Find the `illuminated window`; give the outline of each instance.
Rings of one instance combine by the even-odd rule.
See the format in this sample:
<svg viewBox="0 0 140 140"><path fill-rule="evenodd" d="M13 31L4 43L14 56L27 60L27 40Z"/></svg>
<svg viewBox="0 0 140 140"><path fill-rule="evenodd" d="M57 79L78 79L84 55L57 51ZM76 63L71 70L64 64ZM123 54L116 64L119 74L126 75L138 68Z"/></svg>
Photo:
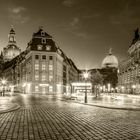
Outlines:
<svg viewBox="0 0 140 140"><path fill-rule="evenodd" d="M49 65L49 70L53 70L53 65Z"/></svg>
<svg viewBox="0 0 140 140"><path fill-rule="evenodd" d="M46 50L50 51L51 50L51 46L49 45L47 45L46 48Z"/></svg>
<svg viewBox="0 0 140 140"><path fill-rule="evenodd" d="M42 50L42 45L38 45L37 48L38 50Z"/></svg>
<svg viewBox="0 0 140 140"><path fill-rule="evenodd" d="M46 80L46 76L44 75L42 75L42 81L45 81Z"/></svg>
<svg viewBox="0 0 140 140"><path fill-rule="evenodd" d="M35 70L39 70L39 64L35 64Z"/></svg>
<svg viewBox="0 0 140 140"><path fill-rule="evenodd" d="M39 79L39 75L37 73L35 76L35 80L38 81Z"/></svg>
<svg viewBox="0 0 140 140"><path fill-rule="evenodd" d="M62 52L60 49L59 50L58 48L58 52L61 56Z"/></svg>
<svg viewBox="0 0 140 140"><path fill-rule="evenodd" d="M49 81L51 82L53 79L53 75L49 75Z"/></svg>
<svg viewBox="0 0 140 140"><path fill-rule="evenodd" d="M49 86L49 92L53 92L53 86Z"/></svg>
<svg viewBox="0 0 140 140"><path fill-rule="evenodd" d="M35 92L38 92L39 91L39 87L37 86L35 86Z"/></svg>
<svg viewBox="0 0 140 140"><path fill-rule="evenodd" d="M46 69L46 65L44 64L42 64L42 70L45 70Z"/></svg>

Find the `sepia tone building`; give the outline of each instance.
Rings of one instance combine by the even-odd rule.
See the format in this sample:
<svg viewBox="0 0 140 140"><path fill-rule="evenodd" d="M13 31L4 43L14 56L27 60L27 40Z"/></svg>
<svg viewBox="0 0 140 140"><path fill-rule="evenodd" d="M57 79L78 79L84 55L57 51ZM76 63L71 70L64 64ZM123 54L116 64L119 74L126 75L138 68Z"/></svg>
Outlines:
<svg viewBox="0 0 140 140"><path fill-rule="evenodd" d="M34 33L31 40L28 44L25 51L24 51L15 57L14 58L15 54L11 54L13 55L13 59L8 59L9 61L5 61L4 67L3 70L4 77L8 80L9 86L12 86L19 91L21 91L25 93L35 93L33 94L40 93L44 94L51 93L60 93L71 92L71 82L78 81L78 73L79 71L71 59L68 58L55 42L51 36L43 30L43 27L40 27L38 31ZM5 52L5 56L6 60L7 60L7 56Z"/></svg>
<svg viewBox="0 0 140 140"><path fill-rule="evenodd" d="M103 84L105 89L108 89L110 86L110 92L112 87L113 90L117 90L118 82L118 78L117 74L118 68L118 63L119 65L117 57L112 53L112 49L110 49L108 54L103 60L101 65L101 69L98 71L101 73L103 77Z"/></svg>
<svg viewBox="0 0 140 140"><path fill-rule="evenodd" d="M119 90L120 88L121 92L128 93L140 93L140 37L138 32L138 28L135 32L135 35L131 45L128 50L128 56L126 60L122 61L119 65L118 82Z"/></svg>
<svg viewBox="0 0 140 140"><path fill-rule="evenodd" d="M4 62L9 61L16 57L16 56L20 54L21 50L17 45L16 42L16 34L13 27L10 29L10 32L8 36L8 44L3 50L3 52Z"/></svg>
<svg viewBox="0 0 140 140"><path fill-rule="evenodd" d="M93 81L94 75L95 75L99 74L102 78L102 84L100 85L102 93L103 92L117 92L118 80L117 71L118 73L118 60L116 56L112 53L111 49L110 48L109 53L105 57L102 62L101 67L101 68L90 69L86 71L89 73L89 78L86 80L89 81L92 83L92 88L91 92L94 92L94 84L96 83L93 83L94 79ZM79 75L79 81L84 81L83 74L86 70L80 70Z"/></svg>

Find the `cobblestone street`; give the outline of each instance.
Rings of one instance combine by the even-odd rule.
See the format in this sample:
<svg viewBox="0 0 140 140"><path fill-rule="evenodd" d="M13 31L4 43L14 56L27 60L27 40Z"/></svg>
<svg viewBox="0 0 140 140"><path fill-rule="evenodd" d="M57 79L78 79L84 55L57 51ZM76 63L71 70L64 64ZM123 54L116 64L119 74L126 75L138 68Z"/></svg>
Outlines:
<svg viewBox="0 0 140 140"><path fill-rule="evenodd" d="M7 113L0 114L0 140L59 140L140 140L140 111L119 110L113 109L109 109L91 106L74 103L69 103L62 101L56 99L51 97L40 97L28 96L22 95L24 96L16 96L13 102L20 104L21 108L19 110Z"/></svg>

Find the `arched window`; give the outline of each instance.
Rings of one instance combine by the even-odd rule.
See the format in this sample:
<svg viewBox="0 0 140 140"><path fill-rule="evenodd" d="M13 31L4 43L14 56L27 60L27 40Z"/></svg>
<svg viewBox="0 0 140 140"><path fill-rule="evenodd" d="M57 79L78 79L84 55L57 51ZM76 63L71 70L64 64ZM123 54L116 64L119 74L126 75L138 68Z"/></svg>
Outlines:
<svg viewBox="0 0 140 140"><path fill-rule="evenodd" d="M42 38L42 44L45 44L46 43L46 39L44 38Z"/></svg>

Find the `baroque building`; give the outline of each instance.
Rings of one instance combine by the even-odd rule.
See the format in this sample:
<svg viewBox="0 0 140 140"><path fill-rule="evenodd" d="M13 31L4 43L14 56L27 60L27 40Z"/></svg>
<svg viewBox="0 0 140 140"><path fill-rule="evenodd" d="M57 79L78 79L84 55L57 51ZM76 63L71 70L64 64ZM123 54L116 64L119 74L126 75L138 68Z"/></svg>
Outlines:
<svg viewBox="0 0 140 140"><path fill-rule="evenodd" d="M90 69L86 71L90 74L89 75L88 82L89 80L92 84L92 90L90 91L94 92L94 87L96 83L95 82L94 77L98 78L102 81L100 85L102 93L103 92L117 92L118 80L117 71L118 73L118 60L116 56L112 53L111 49L110 49L108 54L106 55L101 64L101 68L94 69ZM79 79L80 81L84 81L83 74L86 70L81 70L79 73ZM96 81L98 82L98 80Z"/></svg>
<svg viewBox="0 0 140 140"><path fill-rule="evenodd" d="M32 38L28 44L26 50L21 53L11 60L12 61L5 62L3 71L4 75L9 82L9 86L12 86L11 85L19 91L21 91L25 93L31 93L35 94L38 93L42 94L53 93L61 93L70 92L71 88L70 84L74 81L78 81L78 75L79 71L71 59L68 58L65 54L55 42L52 37L52 36L47 33L43 30L43 26L42 28L41 26L37 32L33 34Z"/></svg>
<svg viewBox="0 0 140 140"><path fill-rule="evenodd" d="M128 50L128 57L123 61L119 64L118 82L118 85L121 92L128 93L140 93L140 38L139 33L137 28L135 31L135 34L134 39L133 39L131 44Z"/></svg>
<svg viewBox="0 0 140 140"><path fill-rule="evenodd" d="M117 57L114 55L113 56L112 49L110 49L108 55L104 58L102 62L101 69L99 70L100 72L103 76L103 85L106 86L104 87L108 89L109 87L117 91L118 78L117 74L118 68L118 63L119 65Z"/></svg>
<svg viewBox="0 0 140 140"><path fill-rule="evenodd" d="M20 54L21 51L19 47L17 46L16 41L16 35L13 27L11 27L10 32L8 36L8 44L3 50L3 55L5 63L7 61L9 61L13 59L13 58Z"/></svg>
<svg viewBox="0 0 140 140"><path fill-rule="evenodd" d="M103 59L102 63L102 67L101 65L102 69L107 68L118 68L118 61L117 57L112 54L112 50L110 47L109 54Z"/></svg>

